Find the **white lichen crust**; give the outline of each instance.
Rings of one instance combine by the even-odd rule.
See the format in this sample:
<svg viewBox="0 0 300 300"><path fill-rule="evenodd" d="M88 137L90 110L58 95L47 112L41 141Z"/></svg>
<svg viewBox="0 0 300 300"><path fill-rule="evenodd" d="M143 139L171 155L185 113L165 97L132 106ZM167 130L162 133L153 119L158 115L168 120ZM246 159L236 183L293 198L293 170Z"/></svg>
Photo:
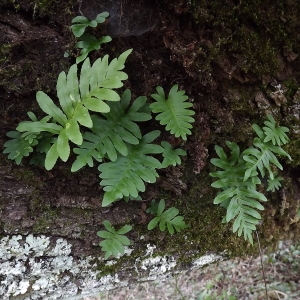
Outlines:
<svg viewBox="0 0 300 300"><path fill-rule="evenodd" d="M99 276L100 271L97 268L97 262L101 261L101 258L88 256L80 259L76 259L72 256L71 249L72 245L62 238L54 239L42 235L35 237L31 234L26 237L22 237L21 235L7 236L1 239L0 244L0 299L6 300L10 299L27 300L34 300L79 299L83 296L97 293L118 287L127 286L130 278L140 281L152 280L160 278L162 280L174 272L177 264L175 258L168 256L155 256L154 253L155 246L148 244L143 256L135 259L132 270L128 272L126 281L119 279L118 273L103 276ZM218 256L204 259L206 263L214 261ZM106 265L113 265L116 261L112 260ZM130 255L133 250L128 248L127 255Z"/></svg>

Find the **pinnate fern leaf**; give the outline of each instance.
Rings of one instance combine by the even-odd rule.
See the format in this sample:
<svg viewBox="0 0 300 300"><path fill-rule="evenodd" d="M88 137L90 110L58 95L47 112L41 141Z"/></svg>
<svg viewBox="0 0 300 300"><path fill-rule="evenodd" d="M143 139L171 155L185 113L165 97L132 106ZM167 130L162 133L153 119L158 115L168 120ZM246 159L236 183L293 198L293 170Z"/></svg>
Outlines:
<svg viewBox="0 0 300 300"><path fill-rule="evenodd" d="M89 111L93 111L102 113L106 113L110 110L109 105L104 101L119 101L120 97L113 89L121 87L123 85L122 81L127 79L127 74L121 71L124 67L124 62L132 50L127 50L109 63L107 55L102 58L97 59L91 67L89 59L85 60L82 66L79 81L77 75L77 65L75 64L71 67L68 73L61 72L58 78L57 85L57 94L61 108L58 107L48 95L41 91L37 92L37 101L42 110L51 118L52 122L35 121L21 122L16 129L21 132L30 132L37 133L42 131L46 131L52 133L57 136L46 156L45 165L46 169L52 169L59 157L64 161L68 159L70 152L69 140L78 145L82 145L83 139L79 124L80 125L91 128L93 124Z"/></svg>
<svg viewBox="0 0 300 300"><path fill-rule="evenodd" d="M124 246L126 246L130 245L130 241L124 234L128 233L132 228L132 226L128 225L124 225L123 227L118 230L116 230L108 220L104 220L103 223L106 229L106 231L98 231L97 234L100 237L104 240L98 244L101 246L101 250L105 252L105 259L107 259L111 256L117 257L119 255L123 255L124 253Z"/></svg>
<svg viewBox="0 0 300 300"><path fill-rule="evenodd" d="M103 114L104 117L100 117L95 115L92 116L93 125L92 132L86 132L83 136L84 140L82 144L79 148L75 148L74 152L78 154L77 158L72 167L72 171L76 171L86 165L93 166L93 158L99 161L106 155L112 161L117 161L118 152L124 156L127 156L128 152L127 144L135 145L139 143L139 139L142 137L139 126L135 122L142 121L147 121L151 119L151 115L148 110L148 104L146 104L146 97L138 97L130 107L131 94L130 90L126 89L122 96L120 102L113 102L109 104L111 112Z"/></svg>
<svg viewBox="0 0 300 300"><path fill-rule="evenodd" d="M265 136L264 142L266 142L270 141L275 145L281 146L289 142L289 139L285 132L289 132L289 128L282 126L276 126L276 123L274 119L271 115L267 115L267 118L270 120L263 123L266 125L263 129Z"/></svg>
<svg viewBox="0 0 300 300"><path fill-rule="evenodd" d="M258 177L247 178L247 180L244 180L245 168L245 162L241 159L239 146L235 143L227 142L226 143L231 150L231 155L229 158L221 146L214 146L219 158L211 159L211 163L222 170L210 173L211 176L219 179L212 184L213 187L222 189L223 191L218 194L214 200L214 204L219 204L227 209L225 220L225 222L229 222L234 219L233 232L237 231L239 236L243 233L245 239L253 243L252 235L252 231L256 229L256 226L261 218L261 215L256 211L264 209L259 201L267 201L266 197L261 193L256 190L256 185L262 183Z"/></svg>
<svg viewBox="0 0 300 300"><path fill-rule="evenodd" d="M38 142L36 138L34 137L33 136L31 140L25 139L25 138L22 133L21 133L17 131L10 131L5 134L11 139L4 143L4 149L3 153L8 154L8 158L15 161L18 165L20 164L23 158L24 157L29 156L30 153L33 152L33 146L35 146Z"/></svg>
<svg viewBox="0 0 300 300"><path fill-rule="evenodd" d="M154 229L159 223L159 227L161 231L165 231L167 227L169 234L174 234L174 231L179 232L183 229L187 228L187 226L182 216L178 216L179 212L178 208L172 207L170 208L165 211L164 212L165 206L165 202L162 198L159 203L157 207L156 215L148 224L148 230Z"/></svg>
<svg viewBox="0 0 300 300"><path fill-rule="evenodd" d="M256 148L252 147L246 149L243 153L243 159L247 162L246 165L247 170L246 170L244 179L245 181L250 177L258 175L258 169L262 177L266 176L265 175L265 169L267 169L269 173L270 178L274 180L274 174L272 170L271 164L273 164L282 171L283 168L275 155L276 154L286 156L291 159L290 155L286 152L279 146L275 146L270 142L265 143L259 138L255 138L253 143Z"/></svg>
<svg viewBox="0 0 300 300"><path fill-rule="evenodd" d="M185 156L186 154L186 153L183 149L177 148L179 149L173 149L171 145L167 142L164 141L160 143L163 148L163 152L162 154L164 158L164 159L162 163L162 167L165 168L172 165L175 166L181 164L181 160L180 156Z"/></svg>
<svg viewBox="0 0 300 300"><path fill-rule="evenodd" d="M281 186L281 180L285 179L284 178L279 176L275 176L274 179L269 179L267 180L268 184L267 191L271 191L274 192L280 188Z"/></svg>
<svg viewBox="0 0 300 300"><path fill-rule="evenodd" d="M159 131L152 131L142 137L138 145L128 145L129 150L127 156L118 156L117 161L102 163L99 167L101 181L99 185L104 186L105 195L103 199L102 206L106 206L119 199L130 196L137 197L139 192L145 191L145 182L153 184L158 176L156 169L161 168L161 163L155 158L149 155L161 153L163 152L162 147L151 143L154 139L158 137L160 133Z"/></svg>
<svg viewBox="0 0 300 300"><path fill-rule="evenodd" d="M188 98L183 91L178 91L178 85L174 85L171 89L169 93L167 99L164 91L162 87L159 86L156 88L157 92L156 94L152 94L151 97L156 101L150 105L152 112L157 113L156 120L160 121L160 125L166 125L166 129L176 136L186 140L188 135L192 134L190 130L193 126L190 124L194 122L194 118L190 116L194 115L194 111L188 108L193 107L192 103L186 102Z"/></svg>

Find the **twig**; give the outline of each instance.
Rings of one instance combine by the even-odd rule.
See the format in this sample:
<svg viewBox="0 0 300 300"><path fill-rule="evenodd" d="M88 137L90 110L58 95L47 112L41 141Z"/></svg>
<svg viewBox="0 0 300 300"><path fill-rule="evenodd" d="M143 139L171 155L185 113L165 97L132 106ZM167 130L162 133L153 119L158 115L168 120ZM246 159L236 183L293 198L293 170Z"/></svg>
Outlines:
<svg viewBox="0 0 300 300"><path fill-rule="evenodd" d="M259 238L257 230L256 232L255 230L258 242L259 250L260 254L260 258L262 270L264 283L265 288L266 298L267 300L269 299L268 294L267 286L266 281L265 272L263 263L263 259L261 247Z"/></svg>

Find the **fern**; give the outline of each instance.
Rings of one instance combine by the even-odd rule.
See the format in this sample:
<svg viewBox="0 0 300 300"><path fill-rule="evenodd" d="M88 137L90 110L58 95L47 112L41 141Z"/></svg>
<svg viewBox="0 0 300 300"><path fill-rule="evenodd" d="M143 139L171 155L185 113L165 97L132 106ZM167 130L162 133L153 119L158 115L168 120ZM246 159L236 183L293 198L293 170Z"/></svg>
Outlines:
<svg viewBox="0 0 300 300"><path fill-rule="evenodd" d="M266 125L263 129L265 136L264 141L265 143L269 141L270 141L275 145L281 146L289 142L289 139L285 132L289 132L289 128L281 126L276 126L276 123L274 119L271 115L267 115L267 118L270 120L263 123Z"/></svg>
<svg viewBox="0 0 300 300"><path fill-rule="evenodd" d="M83 61L88 55L91 51L100 49L102 44L110 42L112 40L110 36L104 36L99 39L98 39L93 35L86 33L85 33L79 38L79 42L74 46L77 48L81 49L80 53L81 55L76 58L76 62L77 64Z"/></svg>
<svg viewBox="0 0 300 300"><path fill-rule="evenodd" d="M274 177L273 179L269 179L267 180L268 184L267 191L271 191L274 192L280 188L281 186L281 182L279 181L283 180L283 177L281 177L277 176L279 177Z"/></svg>
<svg viewBox="0 0 300 300"><path fill-rule="evenodd" d="M261 193L256 191L256 185L261 183L258 177L249 178L244 182L245 167L245 163L240 156L240 149L238 145L227 141L226 144L231 150L231 156L228 158L222 147L215 146L215 150L219 157L217 158L211 159L211 163L221 169L220 171L210 173L210 176L220 178L212 184L212 187L224 190L214 199L214 204L220 204L227 209L225 220L227 223L236 218L233 227L233 232L238 231L238 237L243 233L245 239L253 243L252 237L252 233L262 216L256 210L264 210L263 206L258 201L267 201L266 197Z"/></svg>
<svg viewBox="0 0 300 300"><path fill-rule="evenodd" d="M175 231L179 232L183 229L187 228L187 226L182 216L178 216L179 212L178 208L172 207L170 208L165 211L164 212L165 206L165 202L162 198L159 203L156 209L148 210L154 212L155 210L156 217L153 218L148 224L148 230L154 229L159 223L159 227L161 231L165 231L166 227L167 229L170 234L174 234Z"/></svg>
<svg viewBox="0 0 300 300"><path fill-rule="evenodd" d="M220 146L215 146L216 153L218 154L219 158L210 159L212 164L221 169L221 171L212 172L210 175L219 179L212 184L212 187L224 190L214 199L214 204L219 204L227 209L226 217L224 219L225 222L229 222L234 219L233 228L233 232L237 232L239 236L244 235L244 238L253 244L252 233L261 218L257 210L264 210L259 201L267 201L266 197L260 192L256 191L256 185L261 184L261 181L258 176L265 177L266 169L268 172L268 186L267 191L274 191L281 186L281 177L275 177L274 170L276 167L282 170L282 166L278 160L275 154L291 158L289 154L283 150L280 146L289 140L285 133L289 130L284 127L277 127L273 118L268 114L268 121L263 122L266 126L263 129L256 124L251 125L258 137L254 138L253 145L241 153L238 145L227 141L226 143L231 151L231 156L228 158L225 152Z"/></svg>
<svg viewBox="0 0 300 300"><path fill-rule="evenodd" d="M162 167L165 168L172 165L174 166L181 164L181 160L180 156L185 156L186 154L186 152L182 149L173 149L171 145L167 142L164 141L160 143L163 148L163 152L162 154L164 158L164 159L162 163Z"/></svg>
<svg viewBox="0 0 300 300"><path fill-rule="evenodd" d="M106 21L105 20L109 15L109 13L108 12L105 12L98 14L96 18L95 19L90 21L89 19L83 16L76 16L71 22L76 24L71 25L71 29L75 37L79 37L83 35L87 27L96 27L98 23L102 23Z"/></svg>
<svg viewBox="0 0 300 300"><path fill-rule="evenodd" d="M98 244L101 246L101 250L105 252L105 259L107 259L111 256L117 257L117 256L125 254L124 253L124 246L128 246L130 245L130 241L124 234L128 233L132 228L132 226L128 225L124 225L123 227L116 231L109 221L104 219L103 223L106 229L106 231L98 231L97 234L100 237L104 239L103 241Z"/></svg>
<svg viewBox="0 0 300 300"><path fill-rule="evenodd" d="M272 169L272 165L269 164L271 163L281 170L284 169L275 155L276 153L283 156L287 156L290 160L291 158L288 153L285 152L281 147L273 145L271 142L265 143L259 138L255 138L253 143L256 148L252 147L246 149L243 153L243 159L247 162L246 165L247 171L246 169L244 180L246 180L250 177L259 175L258 174L257 168L263 178L265 175L265 169L268 170L270 178L274 180L274 175Z"/></svg>
<svg viewBox="0 0 300 300"><path fill-rule="evenodd" d="M163 149L159 145L151 144L152 141L159 136L160 132L158 131L152 131L142 137L138 145L128 145L128 156L118 156L117 161L102 163L99 167L101 181L100 185L104 186L105 195L103 199L102 206L106 206L119 199L130 196L137 197L139 191L145 191L145 186L144 182L150 183L154 183L159 174L155 170L161 167L161 163L155 158L148 155L162 153Z"/></svg>
<svg viewBox="0 0 300 300"><path fill-rule="evenodd" d="M118 154L118 152L124 156L127 156L128 150L127 143L134 145L138 144L139 140L142 136L139 127L135 122L142 121L146 121L151 119L151 115L148 111L148 106L146 103L146 97L138 97L130 107L131 93L128 89L122 95L120 102L112 102L109 104L110 112L103 114L104 118L94 115L92 117L93 125L92 132L86 132L83 136L84 140L80 148L75 148L74 151L78 156L72 167L72 171L76 171L86 165L93 166L93 158L99 161L106 155L112 161L116 161Z"/></svg>
<svg viewBox="0 0 300 300"><path fill-rule="evenodd" d="M192 107L192 104L185 101L189 98L186 96L184 91L178 91L178 85L174 85L170 90L167 100L163 88L159 86L156 88L157 92L156 94L152 94L151 97L157 101L150 105L152 112L157 113L156 120L159 120L161 125L166 125L166 129L177 137L182 137L185 141L188 135L192 134L190 130L193 126L190 124L194 122L194 118L190 116L194 115L194 111L188 108Z"/></svg>
<svg viewBox="0 0 300 300"><path fill-rule="evenodd" d="M67 74L64 72L60 73L57 83L57 94L60 103L61 109L56 105L48 95L41 91L37 92L37 101L42 110L46 113L52 122L37 121L21 122L17 128L18 132L37 133L44 131L52 133L55 138L51 147L47 153L45 161L45 166L47 170L52 169L59 157L66 162L70 154L70 148L69 141L78 145L82 145L83 139L79 125L91 128L93 124L89 111L105 113L109 112L110 108L104 101L119 101L120 97L113 89L123 86L122 80L127 79L127 74L121 71L124 67L124 62L132 50L127 50L109 64L107 55L96 60L92 66L87 58L82 65L79 82L77 76L77 64L73 65Z"/></svg>

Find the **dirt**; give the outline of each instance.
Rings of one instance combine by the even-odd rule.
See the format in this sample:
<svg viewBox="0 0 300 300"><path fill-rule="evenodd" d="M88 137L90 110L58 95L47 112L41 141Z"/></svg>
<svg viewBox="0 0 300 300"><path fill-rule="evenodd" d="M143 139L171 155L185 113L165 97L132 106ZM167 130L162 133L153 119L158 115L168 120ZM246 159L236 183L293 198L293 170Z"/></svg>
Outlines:
<svg viewBox="0 0 300 300"><path fill-rule="evenodd" d="M33 111L41 115L35 99L35 92L42 90L55 98L55 87L58 74L69 69L78 53L74 49L75 40L69 29L71 19L81 12L90 17L105 10L105 6L110 7L114 19L103 28L95 30L95 34L103 34L107 32L113 36L113 41L91 55L92 60L107 53L111 58L132 47L133 51L125 64L129 79L124 86L131 89L134 96L150 95L158 84L167 89L176 84L186 91L196 113L193 134L185 143L166 134L164 138L176 147L180 145L188 151L188 155L182 166L161 171L161 176L157 183L148 187L142 196L143 202L118 202L107 208L101 209L102 192L96 168L87 168L74 174L70 172L71 162L60 163L48 173L43 167L29 165L29 160L25 159L18 167L1 154L0 183L2 213L0 234L6 232L33 233L67 237L75 246L74 255L80 256L98 252L96 233L102 226L102 221L107 218L115 225L134 222L144 234L142 227L151 217L145 214L145 205L152 199L167 196L169 204L175 203L191 222L198 222L192 217L200 197L204 199L201 205L211 207L213 191L209 187L208 173L210 169L209 160L213 155L214 144L223 144L226 139L247 144L252 138L250 123L261 120L267 111L272 111L287 125L295 129L292 133L295 143L291 152L296 152L299 139L296 130L299 125L299 109L293 119L286 107L298 105L299 101L294 98L299 86L300 72L298 53L300 38L295 32L300 25L294 20L288 24L286 19L289 11L300 11L299 4L290 1L285 11L277 19L281 30L291 34L286 40L276 36L273 29L261 21L268 6L262 8L257 19L249 17L249 10L233 1L228 1L223 12L239 9L241 15L236 19L248 39L256 40L261 52L256 55L254 44L251 60L247 45L235 44L235 39L241 39L241 32L232 31L236 24L232 24L214 7L218 1L213 1L212 8L205 2L202 9L197 1L122 1L103 1L103 7L97 2L83 0L81 4L74 1L13 1L5 0L0 6L0 91L1 95L0 146L6 141L5 132L14 129L19 122L25 120L27 111ZM297 176L293 172L300 161L285 166L285 176L290 179L287 189L290 209L285 215L294 218L299 199ZM280 217L278 206L273 203L270 207L271 220L265 222L271 227L275 226L273 238L277 239L282 233L283 222L287 232L291 231L297 236L300 227ZM275 92L274 81L283 84L288 92L287 103L277 103L268 94ZM265 44L259 39L262 32L273 48L262 48ZM150 122L141 129L146 132L159 126ZM267 98L263 106L257 103L257 93L262 93L260 99ZM223 230L221 241L227 241L228 230ZM208 244L211 250L220 250L219 245ZM137 240L138 232L131 233L131 240ZM72 54L65 59L64 51L68 51ZM212 219L221 214L217 210ZM148 239L157 239L151 234Z"/></svg>

